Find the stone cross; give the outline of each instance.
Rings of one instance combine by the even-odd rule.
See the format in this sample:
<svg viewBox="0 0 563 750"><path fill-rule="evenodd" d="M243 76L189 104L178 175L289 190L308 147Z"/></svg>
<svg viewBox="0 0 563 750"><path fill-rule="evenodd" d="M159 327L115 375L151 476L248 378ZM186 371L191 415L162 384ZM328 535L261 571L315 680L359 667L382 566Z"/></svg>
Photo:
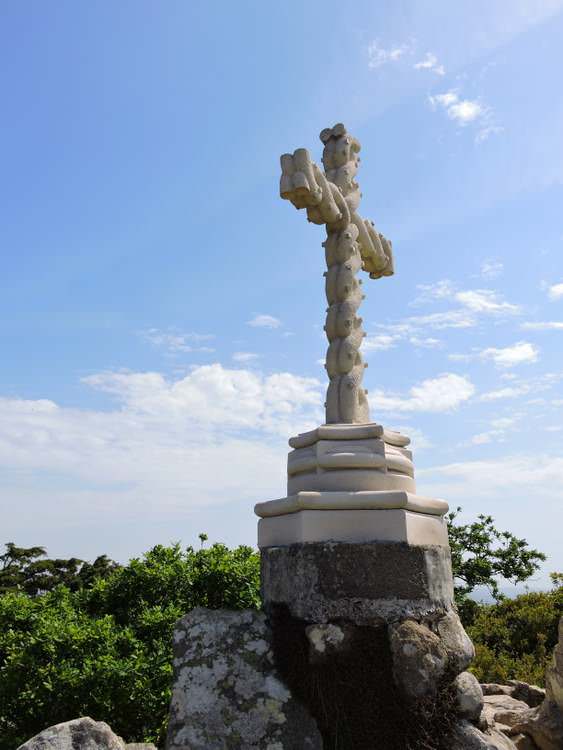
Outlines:
<svg viewBox="0 0 563 750"><path fill-rule="evenodd" d="M365 334L362 328L362 318L356 314L364 296L361 290L362 281L355 277L361 268L375 279L393 274L392 243L376 230L373 222L361 218L357 212L361 196L358 184L354 178L358 170L360 143L346 131L343 124L322 130L319 137L324 145L322 161L324 173L311 159L307 150L303 148L281 156L280 194L298 209L306 208L308 221L326 225L327 238L324 244L327 267L326 276L326 294L328 303L325 330L329 343L325 365L329 378L325 407L327 424L344 423L369 423L369 405L362 384L364 363L359 349Z"/></svg>

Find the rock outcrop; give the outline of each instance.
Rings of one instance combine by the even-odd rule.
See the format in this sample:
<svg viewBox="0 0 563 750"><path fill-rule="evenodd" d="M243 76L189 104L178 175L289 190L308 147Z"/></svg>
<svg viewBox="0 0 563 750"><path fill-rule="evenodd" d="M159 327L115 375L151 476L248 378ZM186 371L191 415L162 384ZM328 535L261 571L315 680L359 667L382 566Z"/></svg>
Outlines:
<svg viewBox="0 0 563 750"><path fill-rule="evenodd" d="M84 717L52 726L44 730L20 746L17 750L156 750L155 745L139 743L127 744L121 737L117 736L105 722L98 722L88 717Z"/></svg>
<svg viewBox="0 0 563 750"><path fill-rule="evenodd" d="M174 679L166 750L301 750L322 750L322 741L315 722L282 681L274 666L271 631L262 612L248 610L242 611L210 610L196 608L177 622L174 634Z"/></svg>
<svg viewBox="0 0 563 750"><path fill-rule="evenodd" d="M551 664L547 671L546 678L546 698L540 706L522 714L512 726L512 732L525 735L526 737L531 738L539 750L561 750L563 746L563 693L558 692L563 685L563 618L561 618L559 626L559 643L555 650Z"/></svg>

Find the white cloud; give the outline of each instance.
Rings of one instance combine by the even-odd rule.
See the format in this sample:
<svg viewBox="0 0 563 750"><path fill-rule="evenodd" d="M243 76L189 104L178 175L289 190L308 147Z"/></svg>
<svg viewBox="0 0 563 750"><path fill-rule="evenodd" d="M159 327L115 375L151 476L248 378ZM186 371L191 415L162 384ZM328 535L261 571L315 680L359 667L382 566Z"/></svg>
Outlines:
<svg viewBox="0 0 563 750"><path fill-rule="evenodd" d="M490 280L494 279L498 277L502 274L504 270L504 266L502 262L489 259L482 262L480 270L481 275L485 280Z"/></svg>
<svg viewBox="0 0 563 750"><path fill-rule="evenodd" d="M374 334L366 337L362 344L362 349L365 353L374 351L387 350L394 347L399 339L398 335L378 334Z"/></svg>
<svg viewBox="0 0 563 750"><path fill-rule="evenodd" d="M163 331L156 328L152 328L139 333L143 338L154 346L161 347L171 353L186 352L212 352L215 350L207 346L198 346L201 342L210 340L215 337L210 334L184 333L173 330Z"/></svg>
<svg viewBox="0 0 563 750"><path fill-rule="evenodd" d="M494 442L504 442L509 428L513 428L522 417L522 414L516 414L511 417L502 417L490 420L490 430L475 434L468 442L469 445L479 445L488 444Z"/></svg>
<svg viewBox="0 0 563 750"><path fill-rule="evenodd" d="M453 120L459 125L464 126L483 116L486 110L478 100L460 99L456 91L451 90L442 94L431 96L429 98L430 103L433 108L442 107L445 111L448 117Z"/></svg>
<svg viewBox="0 0 563 750"><path fill-rule="evenodd" d="M515 386L509 386L483 393L479 398L480 401L485 402L489 402L504 399L516 398L516 397L527 394L530 390L529 386L525 384Z"/></svg>
<svg viewBox="0 0 563 750"><path fill-rule="evenodd" d="M549 286L548 291L548 295L551 300L558 300L563 298L563 282L562 282Z"/></svg>
<svg viewBox="0 0 563 750"><path fill-rule="evenodd" d="M25 507L44 508L48 499L49 514L66 526L76 524L86 529L92 518L104 515L108 524L113 517L159 519L172 515L185 515L198 507L244 501L250 514L253 501L282 494L284 481L284 446L288 436L317 425L322 418L320 382L283 372L267 376L244 370L228 370L217 364L195 368L184 378L172 380L154 372L101 373L85 378L84 383L113 395L117 406L104 410L67 408L48 400L0 399L0 465L2 469L1 493L11 495L9 476L19 497L29 497Z"/></svg>
<svg viewBox="0 0 563 750"><path fill-rule="evenodd" d="M478 290L469 290L458 292L454 295L455 299L468 309L474 312L492 314L506 314L511 315L519 313L520 309L518 306L499 300L496 292L489 290Z"/></svg>
<svg viewBox="0 0 563 750"><path fill-rule="evenodd" d="M252 319L246 322L247 324L253 327L261 327L273 329L279 328L281 325L281 321L277 318L273 316L266 314L258 314Z"/></svg>
<svg viewBox="0 0 563 750"><path fill-rule="evenodd" d="M494 441L501 441L504 437L504 431L500 430L491 430L491 431L480 433L473 436L470 441L470 444L475 445L481 445L490 443Z"/></svg>
<svg viewBox="0 0 563 750"><path fill-rule="evenodd" d="M509 417L504 417L498 418L491 420L491 426L496 429L505 429L514 426L521 418L523 414L519 414Z"/></svg>
<svg viewBox="0 0 563 750"><path fill-rule="evenodd" d="M525 322L521 324L521 328L527 330L563 330L563 321L539 321L537 322Z"/></svg>
<svg viewBox="0 0 563 750"><path fill-rule="evenodd" d="M413 67L418 70L428 70L436 74L441 76L445 75L445 69L443 65L439 64L436 55L430 52L427 52L425 58L417 63L415 63Z"/></svg>
<svg viewBox="0 0 563 750"><path fill-rule="evenodd" d="M495 135L504 132L504 128L501 126L490 124L492 125L487 125L479 130L475 138L475 143L480 144L487 140L491 135Z"/></svg>
<svg viewBox="0 0 563 750"><path fill-rule="evenodd" d="M411 336L409 340L411 344L416 347L421 348L426 348L430 349L439 348L443 346L443 342L438 339L430 337L424 338L420 338L415 336Z"/></svg>
<svg viewBox="0 0 563 750"><path fill-rule="evenodd" d="M437 300L450 300L459 303L466 312L495 315L513 315L521 313L519 306L506 302L501 299L498 292L488 289L471 289L458 291L454 283L447 279L443 279L433 284L423 285L418 285L419 295L414 299L413 305L419 305Z"/></svg>
<svg viewBox="0 0 563 750"><path fill-rule="evenodd" d="M448 107L447 112L449 118L454 120L461 125L465 125L473 121L482 115L484 110L481 104L476 100L461 100Z"/></svg>
<svg viewBox="0 0 563 750"><path fill-rule="evenodd" d="M489 498L494 493L500 492L512 505L513 489L532 491L534 498L540 492L556 501L560 500L560 488L563 481L563 457L555 455L551 456L543 453L532 455L524 455L508 456L497 459L460 462L418 470L419 481L422 477L439 495L456 500L475 494L483 499Z"/></svg>
<svg viewBox="0 0 563 750"><path fill-rule="evenodd" d="M502 318L520 314L521 310L519 306L504 301L496 291L483 289L458 290L452 281L445 279L432 284L418 286L419 294L410 305L416 306L443 301L456 302L458 306L446 311L408 317L398 322L379 326L392 334L404 336L410 335L419 336L430 329L437 330L452 328L470 328L477 325L480 318L488 316Z"/></svg>
<svg viewBox="0 0 563 750"><path fill-rule="evenodd" d="M502 348L490 347L481 350L476 349L470 354L461 354L453 353L448 355L449 359L455 361L468 361L475 359L489 360L494 362L498 367L505 368L509 368L521 364L529 364L537 361L539 352L538 348L529 342L521 341L513 345Z"/></svg>
<svg viewBox="0 0 563 750"><path fill-rule="evenodd" d="M386 49L381 46L377 40L373 40L368 47L368 67L372 69L377 69L389 63L398 62L404 55L412 53L412 44L407 44L397 45Z"/></svg>
<svg viewBox="0 0 563 750"><path fill-rule="evenodd" d="M537 361L539 352L538 348L529 342L521 341L511 346L503 348L490 347L480 352L480 358L492 360L497 366L508 368L521 364L529 364Z"/></svg>
<svg viewBox="0 0 563 750"><path fill-rule="evenodd" d="M440 105L446 109L455 104L458 100L458 96L455 92L451 91L446 93L428 97L432 106Z"/></svg>
<svg viewBox="0 0 563 750"><path fill-rule="evenodd" d="M427 98L433 110L442 109L450 120L462 127L472 124L478 125L479 129L475 137L475 142L480 145L492 135L502 133L504 128L496 123L492 109L484 105L477 99L462 99L454 89L441 94L434 95Z"/></svg>
<svg viewBox="0 0 563 750"><path fill-rule="evenodd" d="M481 448L483 459L453 462L417 469L417 489L420 494L445 498L453 507L462 506L466 520L474 519L480 512L493 515L496 527L502 530L506 529L520 537L526 538L532 546L548 554L547 570L559 570L563 562L561 547L561 529L563 525L563 505L561 501L561 487L563 483L563 456L554 449L551 453L545 445L538 445L535 451L533 441L526 441L522 453L491 457L489 448L485 445ZM546 588L550 585L546 579Z"/></svg>
<svg viewBox="0 0 563 750"><path fill-rule="evenodd" d="M299 377L288 373L278 373L268 376L242 369L229 370L218 364L194 367L189 374L180 380L170 381L159 373L103 372L84 378L83 382L97 389L115 395L126 411L151 419L174 420L180 418L193 425L203 425L210 429L251 429L286 435L291 428L285 423L292 416L307 418L305 412L315 410L320 404L320 383L316 379Z"/></svg>
<svg viewBox="0 0 563 750"><path fill-rule="evenodd" d="M475 388L471 381L466 377L451 373L444 373L434 378L428 379L410 389L408 395L386 394L380 390L373 392L369 397L370 403L374 411L401 412L443 412L455 409L474 394Z"/></svg>
<svg viewBox="0 0 563 750"><path fill-rule="evenodd" d="M232 359L236 362L243 363L253 361L260 358L259 354L251 352L236 352L232 354Z"/></svg>

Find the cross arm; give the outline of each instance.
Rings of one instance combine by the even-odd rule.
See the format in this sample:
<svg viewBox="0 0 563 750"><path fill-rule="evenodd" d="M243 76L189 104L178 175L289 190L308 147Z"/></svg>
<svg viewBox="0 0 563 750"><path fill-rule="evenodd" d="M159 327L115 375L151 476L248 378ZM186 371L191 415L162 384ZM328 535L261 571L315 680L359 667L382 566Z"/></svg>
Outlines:
<svg viewBox="0 0 563 750"><path fill-rule="evenodd" d="M372 222L361 218L357 212L360 196L358 184L353 179L358 169L360 144L356 139L348 135L343 125L338 124L331 129L322 130L321 139L324 144L323 161L325 168L324 173L311 158L307 149L301 148L281 156L280 196L288 200L298 209L306 209L307 219L315 224L327 224L327 231L341 229L352 223L357 227L363 269L373 278L392 275L394 271L391 242L378 232Z"/></svg>

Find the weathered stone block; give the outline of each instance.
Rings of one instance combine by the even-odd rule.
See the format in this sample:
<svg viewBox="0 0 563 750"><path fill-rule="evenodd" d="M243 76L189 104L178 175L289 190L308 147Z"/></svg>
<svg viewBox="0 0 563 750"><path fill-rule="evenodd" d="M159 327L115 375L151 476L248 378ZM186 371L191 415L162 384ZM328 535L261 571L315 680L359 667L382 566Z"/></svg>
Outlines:
<svg viewBox="0 0 563 750"><path fill-rule="evenodd" d="M449 548L441 546L413 546L408 544L379 542L362 544L325 542L265 548L261 552L261 569L262 595L266 612L273 604L286 604L293 616L312 622L320 623L339 618L347 619L359 624L370 624L404 619L450 609L453 601L453 588Z"/></svg>
<svg viewBox="0 0 563 750"><path fill-rule="evenodd" d="M410 701L435 696L446 670L448 661L446 652L442 646L438 637L425 626L413 621L407 620L397 625L391 626L389 630L390 643L393 660L393 671L395 684L400 688L404 696Z"/></svg>
<svg viewBox="0 0 563 750"><path fill-rule="evenodd" d="M178 621L174 634L174 677L167 745L167 750L306 750L321 750L322 741L315 722L282 682L274 666L271 645L271 633L264 614L256 611L228 611L197 608Z"/></svg>

